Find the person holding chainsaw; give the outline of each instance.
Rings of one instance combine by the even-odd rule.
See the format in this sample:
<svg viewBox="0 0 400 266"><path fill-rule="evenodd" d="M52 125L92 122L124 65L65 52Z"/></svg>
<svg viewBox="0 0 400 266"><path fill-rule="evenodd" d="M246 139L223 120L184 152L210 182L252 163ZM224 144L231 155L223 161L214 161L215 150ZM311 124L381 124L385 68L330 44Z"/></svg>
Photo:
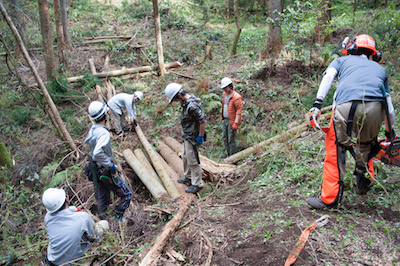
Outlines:
<svg viewBox="0 0 400 266"><path fill-rule="evenodd" d="M382 123L386 121L386 136L390 141L396 137L393 129L395 118L395 114L391 99L387 73L384 68L377 63L381 58L381 53L377 51L374 39L367 34L355 36L349 43L348 38L344 40L342 53L346 56L334 59L325 72L312 108L310 110L310 123L313 129L320 129L319 122L322 103L330 88L335 77L338 76L337 88L334 96L333 109L329 127L325 130L326 134L325 143L326 153L323 174L322 191L319 198L308 198L308 204L313 208L317 209L337 207L341 200L344 188L343 179L345 172L346 151L350 152L355 159L356 163L354 174L356 178L356 194L366 194L369 190L370 184L374 177L373 158L379 151L380 147L377 139Z"/></svg>
<svg viewBox="0 0 400 266"><path fill-rule="evenodd" d="M190 187L185 189L186 192L195 194L203 188L202 171L200 163L198 148L205 140L206 116L202 111L200 99L182 89L182 85L175 83L170 83L165 90L165 94L169 100L169 104L175 101L180 102L182 107L182 112L181 123L183 135L183 150L182 157L184 169L184 177L177 180L180 183L182 183Z"/></svg>
<svg viewBox="0 0 400 266"><path fill-rule="evenodd" d="M221 87L224 91L222 99L222 117L223 121L222 130L225 147L227 156L233 155L237 151L236 142L236 132L241 121L241 115L243 107L243 103L242 96L234 90L233 84L231 79L225 76L221 81ZM221 159L226 158L226 156L222 156Z"/></svg>
<svg viewBox="0 0 400 266"><path fill-rule="evenodd" d="M113 161L113 154L109 130L106 126L109 108L108 108L106 103L101 101L93 101L89 106L88 110L90 117L96 122L92 126L84 142L89 145L89 149L91 154L92 163L94 163L94 169L91 174L94 180L93 183L98 185L97 191L95 185L95 192L98 203L98 210L100 219L105 219L106 215L106 211L110 203L110 192L113 191L116 196L120 198L120 200L114 211L116 219L120 221L126 220L123 216L125 211L129 206L133 193L131 189L126 185Z"/></svg>
<svg viewBox="0 0 400 266"><path fill-rule="evenodd" d="M117 94L110 99L107 104L109 106L110 110L113 120L115 128L115 133L118 135L125 131L127 127L125 119L125 110L126 110L130 118L129 124L137 125L136 118L136 108L135 103L143 99L143 94L141 91L137 91L132 94L122 93Z"/></svg>

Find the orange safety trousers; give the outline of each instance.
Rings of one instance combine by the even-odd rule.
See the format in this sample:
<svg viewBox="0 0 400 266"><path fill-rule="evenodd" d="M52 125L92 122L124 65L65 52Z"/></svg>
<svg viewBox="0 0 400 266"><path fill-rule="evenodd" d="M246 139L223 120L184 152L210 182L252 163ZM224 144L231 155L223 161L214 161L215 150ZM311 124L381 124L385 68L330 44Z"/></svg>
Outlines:
<svg viewBox="0 0 400 266"><path fill-rule="evenodd" d="M339 203L340 199L343 189L343 180L345 173L345 164L342 159L342 148L337 141L335 123L334 125L333 120L334 110L330 119L330 123L329 128L325 129L324 130L326 134L325 141L325 145L326 153L324 162L323 177L321 199L324 203L328 205L335 204ZM371 176L371 181L373 180L374 174L373 163L372 158L368 162L368 169ZM347 130L345 129L341 128L341 130Z"/></svg>

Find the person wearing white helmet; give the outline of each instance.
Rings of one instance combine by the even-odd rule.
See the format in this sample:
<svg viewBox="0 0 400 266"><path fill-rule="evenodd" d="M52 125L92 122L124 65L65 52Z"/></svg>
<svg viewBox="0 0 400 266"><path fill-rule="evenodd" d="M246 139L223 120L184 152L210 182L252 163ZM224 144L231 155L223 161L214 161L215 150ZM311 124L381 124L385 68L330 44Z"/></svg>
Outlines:
<svg viewBox="0 0 400 266"><path fill-rule="evenodd" d="M226 157L225 155L221 157L222 159L232 155L237 152L236 139L236 132L241 121L242 112L243 106L243 102L242 97L239 93L234 90L233 83L231 79L225 76L221 81L221 87L224 91L222 99L222 121L223 119L222 131L226 152Z"/></svg>
<svg viewBox="0 0 400 266"><path fill-rule="evenodd" d="M125 182L121 177L119 172L113 161L113 154L109 130L106 125L108 114L108 108L105 102L95 101L89 105L89 114L95 123L91 128L86 136L85 143L89 145L89 149L94 163L98 170L98 173L92 175L98 178L96 180L98 187L96 190L97 194L99 218L105 219L106 215L106 211L111 201L110 194L112 190L116 196L120 198L120 200L114 211L117 219L121 221L126 220L123 216L125 211L129 206L133 193L131 189L127 186Z"/></svg>
<svg viewBox="0 0 400 266"><path fill-rule="evenodd" d="M175 83L170 83L165 90L165 94L168 98L170 103L175 101L180 102L182 109L181 126L182 124L183 140L184 140L182 157L184 169L184 177L178 179L177 182L190 186L184 190L188 193L196 193L203 187L202 170L200 163L198 149L198 145L201 145L204 141L206 122L207 117L202 111L200 99L182 89L182 85Z"/></svg>
<svg viewBox="0 0 400 266"><path fill-rule="evenodd" d="M44 219L49 238L49 244L47 250L46 261L47 265L60 265L81 257L87 248L103 234L104 230L108 230L109 226L107 221L101 221L95 224L93 220L88 213L84 212L73 206L69 206L65 191L63 189L53 188L48 188L43 194L42 201L47 211L47 213Z"/></svg>
<svg viewBox="0 0 400 266"><path fill-rule="evenodd" d="M127 125L125 119L125 109L130 118L129 124L137 125L136 118L136 108L135 103L143 99L143 94L141 91L137 91L132 94L122 93L117 94L110 99L107 104L109 106L114 123L115 129L116 134L120 134L127 129Z"/></svg>

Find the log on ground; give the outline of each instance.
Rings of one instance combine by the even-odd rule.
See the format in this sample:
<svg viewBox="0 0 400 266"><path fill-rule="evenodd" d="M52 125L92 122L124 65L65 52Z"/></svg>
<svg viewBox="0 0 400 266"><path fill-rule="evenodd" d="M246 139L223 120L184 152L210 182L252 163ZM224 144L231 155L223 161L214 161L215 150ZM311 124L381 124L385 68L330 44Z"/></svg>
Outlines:
<svg viewBox="0 0 400 266"><path fill-rule="evenodd" d="M182 159L176 154L174 150L173 150L162 141L158 139L158 149L159 153L168 163L175 171L178 175L183 177L184 173Z"/></svg>
<svg viewBox="0 0 400 266"><path fill-rule="evenodd" d="M169 198L169 196L167 192L161 184L153 178L153 176L146 171L146 169L136 157L130 149L127 149L123 151L123 155L125 159L130 166L132 168L143 183L148 189L153 196L158 200L163 200Z"/></svg>
<svg viewBox="0 0 400 266"><path fill-rule="evenodd" d="M142 164L146 169L154 178L156 180L163 186L163 184L160 178L159 177L151 164L141 149L136 149L135 148L134 153L137 158Z"/></svg>

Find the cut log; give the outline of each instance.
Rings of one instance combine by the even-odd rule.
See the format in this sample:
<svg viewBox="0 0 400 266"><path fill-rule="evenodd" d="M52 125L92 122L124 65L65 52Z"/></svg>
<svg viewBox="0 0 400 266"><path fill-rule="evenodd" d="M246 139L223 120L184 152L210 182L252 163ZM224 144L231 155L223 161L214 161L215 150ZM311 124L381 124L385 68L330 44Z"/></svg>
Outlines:
<svg viewBox="0 0 400 266"><path fill-rule="evenodd" d="M103 101L104 100L104 96L103 98L101 87L97 84L96 83L95 87L97 95L97 98L99 101ZM88 61L89 65L92 75L94 75L98 72L97 71L94 64L94 61L91 57Z"/></svg>
<svg viewBox="0 0 400 266"><path fill-rule="evenodd" d="M183 195L187 192L185 192L186 186L177 182L178 178L180 178L180 177L174 170L164 159L159 153L156 153L157 157L162 164L163 166L166 170L172 181L174 182L175 186L182 195Z"/></svg>
<svg viewBox="0 0 400 266"><path fill-rule="evenodd" d="M172 167L179 176L183 177L184 175L183 163L181 158L176 154L174 150L173 150L162 141L158 139L158 150L160 154Z"/></svg>
<svg viewBox="0 0 400 266"><path fill-rule="evenodd" d="M272 144L274 143L278 143L290 139L296 134L301 131L302 131L306 130L309 125L309 121L306 121L301 124L286 131L281 134L275 136L262 142L255 145L237 153L230 156L224 159L224 162L230 164L235 163L253 154L264 151L267 146ZM327 118L331 116L331 114L327 113L328 114L323 114L320 119L322 120Z"/></svg>
<svg viewBox="0 0 400 266"><path fill-rule="evenodd" d="M157 153L152 147L146 138L141 129L139 125L137 125L136 127L135 125L135 130L139 138L149 157L151 161L153 166L164 185L165 188L173 199L175 199L181 196L174 183L169 176L167 172L160 161L159 161L157 157Z"/></svg>
<svg viewBox="0 0 400 266"><path fill-rule="evenodd" d="M112 77L131 74L132 74L155 71L158 69L158 66L153 66L155 67L149 66L144 66L140 67L130 68L125 69L109 71L105 72L99 72L93 75L94 77L101 78ZM183 65L181 63L177 61L175 62L165 64L165 69L176 68L177 68ZM66 78L70 82L76 82L81 80L84 78L84 75L79 76Z"/></svg>
<svg viewBox="0 0 400 266"><path fill-rule="evenodd" d="M157 180L163 187L163 184L161 180L154 169L141 149L137 149L133 151L135 152L134 153L137 158L151 175L152 175L155 180Z"/></svg>
<svg viewBox="0 0 400 266"><path fill-rule="evenodd" d="M146 266L155 265L161 253L179 226L183 217L191 205L193 201L193 197L187 197L180 208L176 214L167 224L164 228L160 235L158 236L157 240L150 250L139 264L139 266Z"/></svg>
<svg viewBox="0 0 400 266"><path fill-rule="evenodd" d="M135 172L140 179L150 192L157 200L161 200L169 198L167 191L164 188L157 180L155 180L153 176L147 172L146 167L143 166L130 149L127 149L123 151L124 158Z"/></svg>
<svg viewBox="0 0 400 266"><path fill-rule="evenodd" d="M212 181L215 181L222 177L228 176L236 172L237 167L236 165L228 164L224 164L218 163L200 154L200 160L201 166L207 178L208 178ZM180 156L181 156L181 154L182 144L170 137L165 137L164 140L166 144Z"/></svg>

